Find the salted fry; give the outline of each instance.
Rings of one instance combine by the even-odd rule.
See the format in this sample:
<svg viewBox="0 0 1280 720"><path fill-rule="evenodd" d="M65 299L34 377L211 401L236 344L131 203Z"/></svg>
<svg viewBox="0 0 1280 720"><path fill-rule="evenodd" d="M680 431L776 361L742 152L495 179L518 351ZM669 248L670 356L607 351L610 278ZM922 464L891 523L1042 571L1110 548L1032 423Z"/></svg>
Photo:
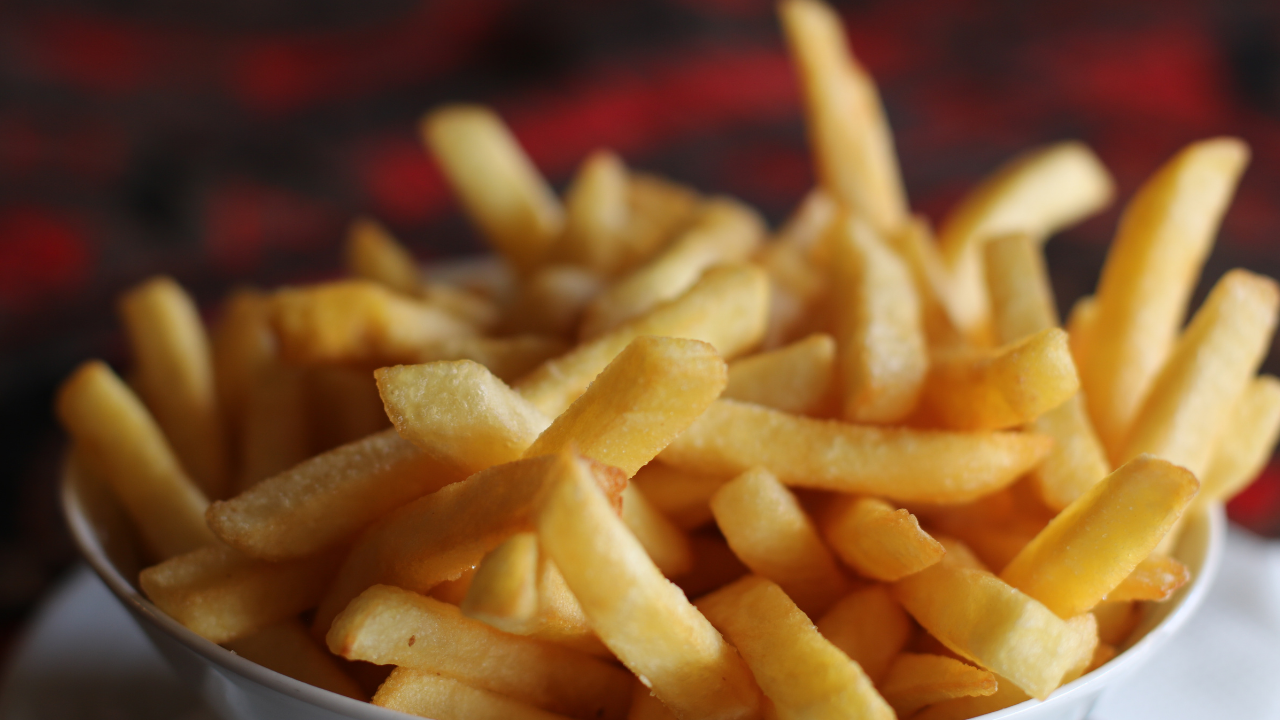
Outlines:
<svg viewBox="0 0 1280 720"><path fill-rule="evenodd" d="M361 216L353 220L348 230L346 252L346 265L350 272L356 277L378 282L390 289L405 295L413 295L419 292L421 281L417 264L411 254L397 242L382 224L372 218Z"/></svg>
<svg viewBox="0 0 1280 720"><path fill-rule="evenodd" d="M686 533L658 512L649 502L641 490L629 483L622 491L622 519L663 574L670 578L682 576L692 570L694 561L689 539Z"/></svg>
<svg viewBox="0 0 1280 720"><path fill-rule="evenodd" d="M819 333L778 349L735 360L728 368L728 382L722 397L763 405L794 414L814 414L828 406L832 391L836 353L836 344L830 335Z"/></svg>
<svg viewBox="0 0 1280 720"><path fill-rule="evenodd" d="M322 648L299 621L292 619L263 628L254 633L226 643L227 649L251 661L299 681L358 700L367 701L369 697L352 678L338 666L333 657Z"/></svg>
<svg viewBox="0 0 1280 720"><path fill-rule="evenodd" d="M902 653L894 661L883 679L878 685L878 689L899 717L908 717L925 706L960 697L989 696L997 691L997 679L993 673L977 668L949 657L925 654Z"/></svg>
<svg viewBox="0 0 1280 720"><path fill-rule="evenodd" d="M828 513L823 525L824 535L831 547L845 563L865 577L891 582L921 570L939 561L945 553L944 547L922 529L914 516L879 499L865 498L842 498Z"/></svg>
<svg viewBox="0 0 1280 720"><path fill-rule="evenodd" d="M564 234L554 250L560 259L607 276L620 266L623 250L622 237L631 219L631 210L628 200L629 179L626 166L615 153L605 150L597 150L584 159L565 196L566 217Z"/></svg>
<svg viewBox="0 0 1280 720"><path fill-rule="evenodd" d="M1121 454L1133 423L1173 347L1203 263L1249 155L1248 147L1238 139L1220 138L1193 143L1182 150L1148 179L1127 205L1101 273L1087 348L1079 368L1090 415L1101 439L1113 458Z"/></svg>
<svg viewBox="0 0 1280 720"><path fill-rule="evenodd" d="M709 502L715 492L726 482L725 478L698 474L679 470L655 460L640 469L630 481L644 494L650 505L682 529L691 530L711 522L712 514Z"/></svg>
<svg viewBox="0 0 1280 720"><path fill-rule="evenodd" d="M879 681L896 655L908 644L913 630L910 618L890 593L887 586L879 584L853 591L840 600L818 619L815 625L822 635L857 663L873 681Z"/></svg>
<svg viewBox="0 0 1280 720"><path fill-rule="evenodd" d="M1141 601L1163 601L1172 597L1173 593L1188 582L1191 578L1190 569L1174 558L1158 553L1153 553L1141 561L1127 577L1115 588L1108 593L1104 600L1108 602Z"/></svg>
<svg viewBox="0 0 1280 720"><path fill-rule="evenodd" d="M1253 380L1234 404L1208 466L1201 479L1202 483L1197 502L1225 501L1247 486L1258 475L1272 455L1280 434L1280 380L1271 375L1264 375Z"/></svg>
<svg viewBox="0 0 1280 720"><path fill-rule="evenodd" d="M548 712L497 693L480 689L441 674L404 668L396 668L379 688L371 702L375 705L393 710L436 720L564 720L565 716Z"/></svg>

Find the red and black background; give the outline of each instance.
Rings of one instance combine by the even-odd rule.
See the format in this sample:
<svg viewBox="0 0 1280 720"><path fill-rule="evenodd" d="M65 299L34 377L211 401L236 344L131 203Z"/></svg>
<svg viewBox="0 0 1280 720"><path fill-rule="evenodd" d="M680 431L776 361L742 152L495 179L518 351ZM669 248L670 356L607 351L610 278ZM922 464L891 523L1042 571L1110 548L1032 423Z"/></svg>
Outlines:
<svg viewBox="0 0 1280 720"><path fill-rule="evenodd" d="M703 189L737 194L778 222L813 183L792 68L785 54L771 3L752 0L659 0L628 2L473 0L226 0L216 3L169 3L158 0L7 0L0 13L0 652L40 592L74 557L55 509L54 481L62 440L49 411L53 390L77 362L91 356L125 362L113 298L121 289L157 272L171 273L208 309L234 284L269 285L336 274L345 225L356 212L380 217L423 260L482 251L417 139L416 120L427 107L451 99L494 104L552 183L562 187L580 159L595 147L612 146L634 167L662 172ZM1217 134L1240 135L1255 154L1223 229L1199 295L1226 269L1239 265L1280 277L1280 16L1274 3L1171 0L1028 3L1011 0L861 0L841 5L856 52L882 85L913 206L937 220L969 186L995 166L1028 146L1071 137L1090 142L1116 176L1123 199L1165 158L1189 141ZM1092 289L1118 214L1114 209L1050 241L1047 250L1061 306ZM1280 535L1280 465L1230 506L1235 520L1264 534ZM1280 372L1280 353L1273 352L1266 369Z"/></svg>

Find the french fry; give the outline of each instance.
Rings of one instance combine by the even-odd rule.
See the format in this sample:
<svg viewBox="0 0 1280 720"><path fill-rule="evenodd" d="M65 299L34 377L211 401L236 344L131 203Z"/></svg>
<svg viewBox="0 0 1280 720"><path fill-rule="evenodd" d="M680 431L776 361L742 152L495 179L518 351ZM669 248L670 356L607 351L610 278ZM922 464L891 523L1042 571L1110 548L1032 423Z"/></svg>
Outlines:
<svg viewBox="0 0 1280 720"><path fill-rule="evenodd" d="M368 370L338 365L323 365L304 367L309 394L307 406L311 416L310 431L317 451L322 452L357 441L391 426L377 388L372 372Z"/></svg>
<svg viewBox="0 0 1280 720"><path fill-rule="evenodd" d="M1142 601L1163 601L1171 598L1174 592L1191 579L1190 569L1176 559L1159 553L1153 553L1141 561L1127 577L1103 599L1107 602Z"/></svg>
<svg viewBox="0 0 1280 720"><path fill-rule="evenodd" d="M786 0L778 8L789 52L798 68L809 140L812 149L815 169L824 189L841 205L865 219L881 232L895 231L906 218L906 201L891 135L875 83L851 54L839 16L826 4L813 0Z"/></svg>
<svg viewBox="0 0 1280 720"><path fill-rule="evenodd" d="M622 234L622 251L616 266L605 273L611 277L629 271L647 261L670 242L693 218L700 204L700 194L688 187L658 176L633 172L629 177L627 196L629 211L629 221Z"/></svg>
<svg viewBox="0 0 1280 720"><path fill-rule="evenodd" d="M1003 488L1044 458L1051 446L1050 439L1026 433L963 433L895 428L882 429L800 417L730 400L718 400L658 457L665 463L682 470L723 477L739 474L755 466L765 467L789 485L879 496L898 501L962 503Z"/></svg>
<svg viewBox="0 0 1280 720"><path fill-rule="evenodd" d="M728 359L755 345L762 337L766 318L768 284L762 272L750 266L728 266L710 270L683 295L616 329L543 364L516 384L515 389L548 416L557 416L572 404L598 374L636 337L647 335L688 338L711 343L722 357Z"/></svg>
<svg viewBox="0 0 1280 720"><path fill-rule="evenodd" d="M433 672L417 671L406 668L396 668L379 688L371 702L375 705L405 713L438 720L565 720L565 716L547 712L497 693L479 689L460 681Z"/></svg>
<svg viewBox="0 0 1280 720"><path fill-rule="evenodd" d="M588 306L599 297L606 286L602 278L592 271L570 265L548 264L537 269L521 280L518 296L506 306L506 314L497 330L501 334L534 333L559 338L573 336Z"/></svg>
<svg viewBox="0 0 1280 720"><path fill-rule="evenodd" d="M1158 373L1172 350L1191 295L1221 219L1250 153L1245 144L1238 139L1218 138L1190 144L1171 159L1143 184L1126 208L1101 273L1087 349L1080 367L1081 380L1091 417L1101 439L1113 459L1120 455L1131 427Z"/></svg>
<svg viewBox="0 0 1280 720"><path fill-rule="evenodd" d="M667 337L640 336L634 339L605 367L581 396L551 423L525 451L525 457L551 454L573 446L584 456L621 469L628 478L651 460L704 411L720 394L726 383L726 365L711 345L701 341Z"/></svg>
<svg viewBox="0 0 1280 720"><path fill-rule="evenodd" d="M723 392L723 397L762 405L795 414L812 414L822 411L829 403L832 391L836 354L836 343L830 335L819 333L778 349L735 360L728 368L728 383Z"/></svg>
<svg viewBox="0 0 1280 720"><path fill-rule="evenodd" d="M1280 289L1273 280L1236 269L1223 276L1194 316L1151 385L1151 394L1135 417L1120 460L1126 460L1148 453L1185 467L1198 477L1207 471L1216 443L1230 416L1232 405L1250 383L1268 349L1280 308Z"/></svg>
<svg viewBox="0 0 1280 720"><path fill-rule="evenodd" d="M770 282L768 319L761 347L766 350L773 350L803 336L805 328L812 328L814 332L827 330L827 317L830 313L826 299L829 284L826 272L809 261L803 251L790 244L775 241L762 249L752 261L767 273Z"/></svg>
<svg viewBox="0 0 1280 720"><path fill-rule="evenodd" d="M252 559L225 545L214 543L143 570L139 578L140 588L156 606L194 632L216 643L226 643L252 634L270 625L292 618L316 605L332 578L341 554L332 552L314 555L304 559L275 563Z"/></svg>
<svg viewBox="0 0 1280 720"><path fill-rule="evenodd" d="M704 528L690 535L690 544L694 559L694 567L688 574L674 580L687 597L699 597L723 586L749 573L750 569L735 555L717 528Z"/></svg>
<svg viewBox="0 0 1280 720"><path fill-rule="evenodd" d="M815 187L808 192L774 236L773 244L787 245L808 255L816 251L818 245L823 242L829 227L835 220L839 211L839 205L832 196L821 187Z"/></svg>
<svg viewBox="0 0 1280 720"><path fill-rule="evenodd" d="M519 631L530 624L538 610L537 578L539 554L536 533L522 532L513 535L488 553L477 567L465 598L459 606L463 614L504 631L516 634L527 634Z"/></svg>
<svg viewBox="0 0 1280 720"><path fill-rule="evenodd" d="M640 490L629 483L622 491L622 519L641 544L656 566L669 578L682 576L693 569L693 557L689 539L685 532L674 524L655 509Z"/></svg>
<svg viewBox="0 0 1280 720"><path fill-rule="evenodd" d="M541 262L562 232L565 213L556 197L500 118L483 106L456 104L438 107L425 115L421 123L423 142L440 166L470 219L498 252L521 272L532 270Z"/></svg>
<svg viewBox="0 0 1280 720"><path fill-rule="evenodd" d="M1132 602L1104 602L1097 605L1091 612L1097 622L1100 641L1105 644L1119 646L1124 645L1141 619L1142 613L1140 606Z"/></svg>
<svg viewBox="0 0 1280 720"><path fill-rule="evenodd" d="M730 198L712 198L704 203L693 223L668 247L642 267L618 281L595 298L586 309L579 332L581 339L595 338L647 312L661 303L674 299L693 286L706 269L719 264L745 261L760 244L765 230L763 221L755 211Z"/></svg>
<svg viewBox="0 0 1280 720"><path fill-rule="evenodd" d="M443 581L432 588L428 595L433 598L451 604L460 606L466 597L478 568L467 569L455 579Z"/></svg>
<svg viewBox="0 0 1280 720"><path fill-rule="evenodd" d="M1258 474L1270 458L1280 433L1280 380L1271 375L1264 375L1253 380L1234 404L1202 480L1201 490L1195 502L1225 501L1247 486Z"/></svg>
<svg viewBox="0 0 1280 720"><path fill-rule="evenodd" d="M631 210L628 201L629 178L626 166L615 153L605 150L596 150L583 161L565 196L566 217L564 234L554 250L558 258L593 271L601 276L608 276L621 265L622 237L631 218Z"/></svg>
<svg viewBox="0 0 1280 720"><path fill-rule="evenodd" d="M1010 428L1030 422L1061 405L1079 390L1079 381L1069 349L1066 333L1058 328L1050 328L1000 348L975 355L960 353L936 360L929 372L921 399L921 417L936 426L961 430L990 430Z"/></svg>
<svg viewBox="0 0 1280 720"><path fill-rule="evenodd" d="M658 461L654 461L641 468L630 482L639 488L651 505L679 527L686 530L692 530L710 522L713 518L709 503L715 492L727 481L723 478L681 471Z"/></svg>
<svg viewBox="0 0 1280 720"><path fill-rule="evenodd" d="M698 600L696 606L739 650L765 695L770 699L780 718L819 717L895 718L893 711L877 691L861 667L820 634L806 615L778 585L753 574Z"/></svg>
<svg viewBox="0 0 1280 720"><path fill-rule="evenodd" d="M711 507L717 523L735 554L754 572L779 584L803 611L816 617L849 591L850 583L831 553L823 543L814 524L806 514L793 494L764 468L753 468L721 487L712 498Z"/></svg>
<svg viewBox="0 0 1280 720"><path fill-rule="evenodd" d="M824 535L831 547L845 563L865 577L891 582L921 570L939 561L945 553L943 546L921 529L915 517L905 510L897 509L880 499L863 497L859 498L842 498L828 512L823 525Z"/></svg>
<svg viewBox="0 0 1280 720"><path fill-rule="evenodd" d="M365 701L369 699L358 683L339 667L334 658L322 648L299 621L292 619L263 628L255 633L225 643L226 648L251 661L299 681L355 699Z"/></svg>
<svg viewBox="0 0 1280 720"><path fill-rule="evenodd" d="M944 301L949 297L951 280L944 260L927 219L917 215L911 217L899 231L886 236L889 245L906 263L914 283L920 303L925 333L931 347L951 347L965 343Z"/></svg>
<svg viewBox="0 0 1280 720"><path fill-rule="evenodd" d="M1062 511L1001 572L1001 579L1040 602L1064 620L1089 611L1121 583L1158 544L1193 498L1200 484L1191 473L1164 460L1142 456L1122 466Z"/></svg>
<svg viewBox="0 0 1280 720"><path fill-rule="evenodd" d="M77 448L110 486L139 531L150 555L161 561L212 543L216 540L203 519L208 501L184 470L160 428L137 396L100 360L81 364L59 389L56 404L58 418L75 443Z"/></svg>
<svg viewBox="0 0 1280 720"><path fill-rule="evenodd" d="M921 306L915 283L906 265L869 226L855 217L845 216L833 225L832 289L838 350L838 366L842 397L842 417L852 422L886 424L902 420L915 409L928 371L929 359Z"/></svg>
<svg viewBox="0 0 1280 720"><path fill-rule="evenodd" d="M1064 142L1027 152L1007 163L965 197L943 222L939 235L939 243L952 279L951 291L948 297L952 317L967 336L982 337L987 331L989 305L982 264L982 243L1012 233L1024 233L1043 239L1057 231L1099 211L1110 202L1113 192L1113 183L1108 172L1091 150L1079 142Z"/></svg>
<svg viewBox="0 0 1280 720"><path fill-rule="evenodd" d="M541 547L556 564L600 639L630 670L647 679L654 694L680 718L746 718L756 716L760 694L740 657L673 584L669 583L611 509L605 495L595 488L586 465L566 457L558 461L569 469L551 489L535 520Z"/></svg>
<svg viewBox="0 0 1280 720"><path fill-rule="evenodd" d="M414 295L418 293L421 283L420 274L415 260L409 252L396 241L382 224L370 217L361 216L353 220L348 229L346 252L346 265L350 273L355 277L378 282L390 289L404 295Z"/></svg>
<svg viewBox="0 0 1280 720"><path fill-rule="evenodd" d="M943 701L927 707L917 714L912 716L911 720L966 720L1014 706L1030 699L1029 695L1011 682L996 674L998 688L993 694L985 696L970 696Z"/></svg>
<svg viewBox="0 0 1280 720"><path fill-rule="evenodd" d="M336 618L326 638L330 650L342 657L444 674L474 687L498 693L552 712L589 720L596 718L625 718L630 700L631 679L624 671L599 658L545 642L506 633L463 615L457 607L399 588L377 584L362 593Z"/></svg>
<svg viewBox="0 0 1280 720"><path fill-rule="evenodd" d="M119 309L135 360L134 385L188 473L206 495L216 499L226 494L229 482L227 444L215 390L210 343L193 300L178 284L168 277L157 277L132 288L120 300Z"/></svg>
<svg viewBox="0 0 1280 720"><path fill-rule="evenodd" d="M269 323L269 305L266 294L249 288L237 288L232 291L223 303L219 319L214 326L210 337L215 391L223 422L224 434L232 454L230 466L237 468L242 461L238 454L241 449L236 441L243 442L243 417L261 368L274 360L277 355L276 342Z"/></svg>
<svg viewBox="0 0 1280 720"><path fill-rule="evenodd" d="M1074 657L1072 664L1064 675L1061 684L1067 684L1081 677L1088 669L1092 663L1100 641L1098 634L1098 625L1096 617L1089 613L1084 613L1068 620L1067 623L1076 639L1072 646Z"/></svg>
<svg viewBox="0 0 1280 720"><path fill-rule="evenodd" d="M486 296L479 291L440 282L421 283L415 295L428 304L437 307L450 313L464 322L480 330L491 330L500 318L500 309L494 299Z"/></svg>
<svg viewBox="0 0 1280 720"><path fill-rule="evenodd" d="M485 366L498 378L508 383L514 382L545 361L566 351L566 344L558 338L539 335L517 335L512 337L492 338L467 336L442 340L418 349L404 364L420 364L430 362L462 360L471 360Z"/></svg>
<svg viewBox="0 0 1280 720"><path fill-rule="evenodd" d="M240 461L234 489L238 493L264 479L285 471L311 456L311 437L306 393L307 379L302 369L286 366L273 359L259 368L244 407L240 425L239 448Z"/></svg>
<svg viewBox="0 0 1280 720"><path fill-rule="evenodd" d="M902 653L894 660L885 677L877 686L882 695L899 717L909 717L925 706L960 697L989 696L997 691L996 675L949 657L925 654Z"/></svg>
<svg viewBox="0 0 1280 720"><path fill-rule="evenodd" d="M907 614L892 596L886 586L878 584L856 590L842 598L816 621L817 629L823 636L861 666L872 681L879 681L888 668L892 660L908 644L913 632L912 623Z"/></svg>
<svg viewBox="0 0 1280 720"><path fill-rule="evenodd" d="M1068 333L1072 355L1078 368L1083 366L1087 361L1087 356L1093 325L1096 319L1097 307L1096 298L1090 294L1079 298L1073 306L1068 316L1065 328Z"/></svg>
<svg viewBox="0 0 1280 720"><path fill-rule="evenodd" d="M642 683L637 679L633 685L632 701L627 718L631 720L675 720L675 715Z"/></svg>
<svg viewBox="0 0 1280 720"><path fill-rule="evenodd" d="M1002 522L993 522L979 518L958 518L943 516L930 519L930 526L963 542L978 558L985 568L998 572L1008 565L1036 535L1044 525L1024 516Z"/></svg>
<svg viewBox="0 0 1280 720"><path fill-rule="evenodd" d="M1120 653L1116 647L1103 642L1099 642L1089 665L1085 670L1085 674L1089 673L1113 659Z"/></svg>

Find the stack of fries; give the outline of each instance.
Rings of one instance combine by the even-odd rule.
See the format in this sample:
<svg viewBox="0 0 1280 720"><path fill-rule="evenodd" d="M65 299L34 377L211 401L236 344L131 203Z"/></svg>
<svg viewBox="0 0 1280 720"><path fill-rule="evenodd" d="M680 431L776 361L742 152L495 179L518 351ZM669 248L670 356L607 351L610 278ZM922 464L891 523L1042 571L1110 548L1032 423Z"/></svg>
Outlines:
<svg viewBox="0 0 1280 720"><path fill-rule="evenodd" d="M197 633L266 666L333 691L430 718L968 718L1051 693L1123 649L1147 601L1167 600L1190 575L1170 554L1184 511L1232 496L1260 470L1280 433L1280 382L1255 375L1271 340L1280 298L1275 282L1239 269L1226 274L1183 328L1189 298L1248 154L1241 141L1224 138L1193 143L1157 170L1127 205L1095 295L1076 305L1063 331L1040 250L1047 236L1102 209L1113 196L1110 175L1086 146L1066 142L1020 155L971 192L933 234L926 220L910 215L877 88L851 55L837 16L819 0L783 0L781 22L798 68L819 184L776 234L745 204L630 170L611 152L593 153L559 199L492 111L476 106L439 107L424 118L422 134L470 217L504 262L432 282L376 221L357 220L349 238L351 280L231 295L209 337L188 295L164 278L127 292L120 309L136 360L127 384L101 362L87 362L64 384L57 404L80 474L113 490L152 562L139 584L155 605Z"/></svg>

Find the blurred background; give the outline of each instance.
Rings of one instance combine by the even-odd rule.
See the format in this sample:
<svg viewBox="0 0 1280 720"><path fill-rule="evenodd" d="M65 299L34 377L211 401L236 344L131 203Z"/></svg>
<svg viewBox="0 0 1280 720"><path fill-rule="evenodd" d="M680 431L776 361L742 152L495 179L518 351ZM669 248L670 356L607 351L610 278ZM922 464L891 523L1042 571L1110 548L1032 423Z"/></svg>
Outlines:
<svg viewBox="0 0 1280 720"><path fill-rule="evenodd" d="M496 106L540 168L561 188L582 157L597 147L614 147L633 167L661 172L705 190L736 194L779 222L813 183L793 75L770 2L747 0L662 0L627 2L472 0L224 0L218 3L170 3L157 0L10 0L0 4L0 481L0 659L41 592L74 560L54 500L62 438L49 412L53 391L77 362L95 355L125 365L113 298L120 290L155 273L169 273L191 290L207 313L234 284L271 285L337 274L346 224L358 212L381 218L421 260L483 252L417 138L416 122L423 110L446 100L475 100ZM1179 1L1026 3L1009 0L865 0L840 4L857 54L881 83L913 206L936 220L976 181L1023 148L1060 139L1080 138L1092 145L1116 176L1122 200L1162 161L1189 141L1217 134L1241 135L1255 152L1207 269L1199 297L1226 268L1242 266L1280 277L1280 16L1274 2ZM1060 305L1092 290L1119 211L1117 207L1051 241L1047 249ZM1263 534L1280 535L1280 467L1274 466L1230 507L1234 520ZM1266 371L1280 372L1280 353L1272 352Z"/></svg>

